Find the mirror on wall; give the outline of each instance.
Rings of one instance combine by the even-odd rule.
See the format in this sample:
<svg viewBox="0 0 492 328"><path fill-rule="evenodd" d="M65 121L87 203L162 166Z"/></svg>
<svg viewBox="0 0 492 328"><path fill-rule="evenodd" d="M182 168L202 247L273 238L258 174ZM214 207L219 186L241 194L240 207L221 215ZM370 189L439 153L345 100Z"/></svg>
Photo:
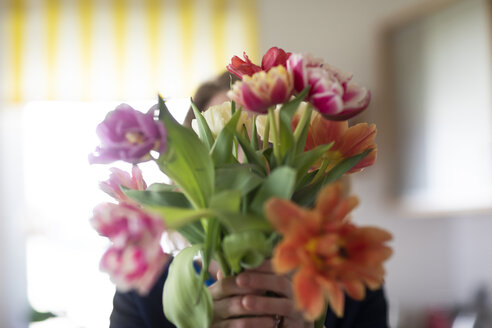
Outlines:
<svg viewBox="0 0 492 328"><path fill-rule="evenodd" d="M491 0L457 0L448 1L436 8L424 10L392 27L388 39L390 80L394 129L395 133L396 167L395 187L399 202L405 209L413 212L436 213L487 209L492 208L492 122L491 11Z"/></svg>

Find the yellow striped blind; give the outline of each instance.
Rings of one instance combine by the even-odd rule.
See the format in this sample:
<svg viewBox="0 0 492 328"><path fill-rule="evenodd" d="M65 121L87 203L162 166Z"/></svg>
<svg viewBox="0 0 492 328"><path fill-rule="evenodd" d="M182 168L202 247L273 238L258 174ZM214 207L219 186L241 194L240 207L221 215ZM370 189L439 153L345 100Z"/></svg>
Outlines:
<svg viewBox="0 0 492 328"><path fill-rule="evenodd" d="M0 18L0 41L3 46L0 61L0 96L5 102L15 103L37 100L101 100L152 99L159 92L168 97L189 97L200 83L224 70L233 55L241 55L245 50L253 60L259 61L256 1L250 0L2 0Z"/></svg>

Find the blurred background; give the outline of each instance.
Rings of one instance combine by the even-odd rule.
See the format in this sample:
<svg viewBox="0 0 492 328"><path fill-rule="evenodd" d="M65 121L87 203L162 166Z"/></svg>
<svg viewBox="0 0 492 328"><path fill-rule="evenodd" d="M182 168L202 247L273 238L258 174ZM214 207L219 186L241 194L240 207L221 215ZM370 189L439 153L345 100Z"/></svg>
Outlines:
<svg viewBox="0 0 492 328"><path fill-rule="evenodd" d="M0 327L108 327L114 289L107 276L97 270L99 259L108 244L88 224L94 205L106 200L97 183L108 178L108 167L88 166L87 155L98 143L94 129L107 112L123 101L145 112L156 100L157 91L167 98L170 109L179 121L185 117L191 95L200 83L223 71L232 56L246 52L255 63L273 45L291 52L308 52L354 75L354 81L372 90L372 105L357 119L378 124L378 162L353 178L353 190L362 200L353 217L358 224L383 226L394 234L394 255L387 264L386 294L390 307L391 327L492 327L490 295L492 288L492 107L491 25L492 7L490 0L189 0L0 0ZM57 317L33 324L32 310L54 313ZM147 182L159 178L153 166L143 168Z"/></svg>

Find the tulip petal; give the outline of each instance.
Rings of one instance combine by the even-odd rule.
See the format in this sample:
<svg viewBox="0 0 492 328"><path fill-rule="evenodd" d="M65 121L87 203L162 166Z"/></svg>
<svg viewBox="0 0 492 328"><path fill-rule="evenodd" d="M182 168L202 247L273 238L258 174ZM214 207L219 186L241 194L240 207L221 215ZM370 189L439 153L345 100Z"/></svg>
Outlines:
<svg viewBox="0 0 492 328"><path fill-rule="evenodd" d="M365 296L365 287L363 283L359 280L353 279L355 280L342 280L342 284L345 290L350 297L356 300L362 300Z"/></svg>
<svg viewBox="0 0 492 328"><path fill-rule="evenodd" d="M309 321L314 321L322 314L325 309L325 304L322 290L316 280L307 270L301 270L293 276L293 286L297 308L303 310L305 319Z"/></svg>
<svg viewBox="0 0 492 328"><path fill-rule="evenodd" d="M305 211L290 201L278 198L273 198L268 200L265 206L265 213L268 219L276 229L278 231L283 234L289 234L293 230L294 230L300 225L304 224L301 219L306 216Z"/></svg>
<svg viewBox="0 0 492 328"><path fill-rule="evenodd" d="M335 281L326 279L319 279L319 283L320 283L322 287L332 311L339 317L343 317L345 299L343 291L341 287Z"/></svg>
<svg viewBox="0 0 492 328"><path fill-rule="evenodd" d="M298 252L299 244L286 241L283 241L275 247L273 258L272 260L273 266L276 272L281 274L290 272L291 271L300 265L301 262L298 256Z"/></svg>
<svg viewBox="0 0 492 328"><path fill-rule="evenodd" d="M316 201L316 210L321 213L322 216L329 218L331 218L333 211L338 204L341 198L343 193L342 186L339 182L336 182L331 184L326 187L320 192Z"/></svg>

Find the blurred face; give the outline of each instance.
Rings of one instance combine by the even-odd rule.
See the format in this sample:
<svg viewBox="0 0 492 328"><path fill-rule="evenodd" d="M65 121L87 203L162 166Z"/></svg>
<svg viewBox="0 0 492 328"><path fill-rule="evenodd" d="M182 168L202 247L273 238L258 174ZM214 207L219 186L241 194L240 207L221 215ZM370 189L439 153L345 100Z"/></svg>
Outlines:
<svg viewBox="0 0 492 328"><path fill-rule="evenodd" d="M205 110L212 106L219 105L225 102L230 100L227 95L227 91L229 90L224 90L214 95L210 100L205 106Z"/></svg>

